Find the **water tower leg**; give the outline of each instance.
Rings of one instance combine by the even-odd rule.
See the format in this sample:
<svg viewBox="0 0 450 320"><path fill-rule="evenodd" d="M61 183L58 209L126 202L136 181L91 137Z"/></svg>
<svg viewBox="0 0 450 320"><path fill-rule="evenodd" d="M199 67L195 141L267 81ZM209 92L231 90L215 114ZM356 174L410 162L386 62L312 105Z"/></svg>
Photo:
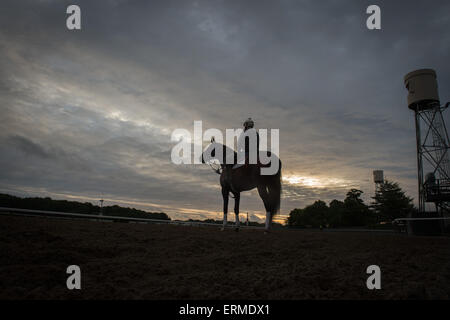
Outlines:
<svg viewBox="0 0 450 320"><path fill-rule="evenodd" d="M418 179L418 195L419 205L418 203L419 214L425 212L425 203L423 185L423 171L422 152L423 154L422 147L420 121L420 116L418 111L416 111L415 114L416 137L417 149L417 157Z"/></svg>

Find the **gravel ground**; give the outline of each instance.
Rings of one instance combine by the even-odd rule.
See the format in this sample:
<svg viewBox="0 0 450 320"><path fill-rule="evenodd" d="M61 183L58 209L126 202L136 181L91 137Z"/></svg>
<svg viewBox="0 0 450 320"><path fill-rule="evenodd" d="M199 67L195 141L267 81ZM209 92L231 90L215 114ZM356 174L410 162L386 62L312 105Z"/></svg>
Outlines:
<svg viewBox="0 0 450 320"><path fill-rule="evenodd" d="M320 232L292 230L277 230L265 236L261 230L221 231L214 227L195 227L168 225L134 224L60 219L37 217L0 216L0 299L450 299L450 237L409 237L404 235L355 232ZM66 286L66 267L74 264L81 267L81 290L68 290ZM374 264L381 268L381 290L368 290L366 286L366 267Z"/></svg>

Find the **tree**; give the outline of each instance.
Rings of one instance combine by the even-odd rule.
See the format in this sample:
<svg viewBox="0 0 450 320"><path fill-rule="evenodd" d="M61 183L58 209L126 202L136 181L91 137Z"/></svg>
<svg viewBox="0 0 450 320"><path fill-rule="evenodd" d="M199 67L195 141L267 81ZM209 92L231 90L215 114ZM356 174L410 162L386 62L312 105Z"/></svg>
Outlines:
<svg viewBox="0 0 450 320"><path fill-rule="evenodd" d="M369 225L373 220L371 212L368 207L361 198L363 191L356 189L351 189L347 194L344 201L335 200L331 201L329 207L325 202L318 200L312 204L302 209L297 208L291 211L287 220L287 224L290 226L307 227L314 227L316 228L322 226L336 227L347 226L360 226Z"/></svg>
<svg viewBox="0 0 450 320"><path fill-rule="evenodd" d="M328 212L329 209L327 205L324 201L318 200L317 201L303 209L299 209L297 208L291 211L289 216L287 222L289 226L310 227L318 227L323 226L327 224Z"/></svg>
<svg viewBox="0 0 450 320"><path fill-rule="evenodd" d="M329 207L329 215L328 213L329 219L329 225L333 227L339 227L343 225L342 220L343 214L345 209L344 202L335 199L330 202Z"/></svg>
<svg viewBox="0 0 450 320"><path fill-rule="evenodd" d="M290 211L289 216L286 221L288 226L305 226L301 223L300 219L301 220L303 213L303 209L296 208Z"/></svg>
<svg viewBox="0 0 450 320"><path fill-rule="evenodd" d="M391 182L386 180L380 187L376 192L374 197L371 198L374 200L371 207L373 208L379 222L384 221L391 221L397 218L406 217L414 208L412 203L413 199L406 196L405 193L396 182Z"/></svg>
<svg viewBox="0 0 450 320"><path fill-rule="evenodd" d="M351 189L347 194L344 203L344 210L341 221L343 226L363 226L369 224L371 221L371 213L368 206L365 204L361 198L363 191L356 189Z"/></svg>
<svg viewBox="0 0 450 320"><path fill-rule="evenodd" d="M307 219L307 224L311 226L316 227L325 226L327 223L327 216L329 208L325 202L320 200L316 200L312 205L305 207L304 212L305 216Z"/></svg>

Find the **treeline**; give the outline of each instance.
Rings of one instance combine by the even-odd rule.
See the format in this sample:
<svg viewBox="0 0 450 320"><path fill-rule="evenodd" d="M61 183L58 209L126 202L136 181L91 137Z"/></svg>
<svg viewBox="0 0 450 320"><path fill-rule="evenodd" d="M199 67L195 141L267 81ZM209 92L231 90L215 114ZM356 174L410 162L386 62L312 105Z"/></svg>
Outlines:
<svg viewBox="0 0 450 320"><path fill-rule="evenodd" d="M52 211L72 213L89 214L96 215L100 214L101 207L88 202L82 202L62 200L55 200L48 197L42 198L37 197L23 198L18 197L6 194L0 194L0 206L5 207L26 209ZM108 216L115 216L137 218L170 220L167 214L162 212L148 212L141 210L113 205L115 206L104 206L102 209L102 214Z"/></svg>
<svg viewBox="0 0 450 320"><path fill-rule="evenodd" d="M363 191L356 189L351 189L346 195L345 201L333 200L327 205L324 201L318 200L302 209L297 208L291 211L286 221L288 226L293 227L331 228L344 227L361 227L374 226L382 224L389 225L395 218L405 217L410 213L414 212L415 210L412 204L412 199L406 196L397 183L388 181L385 181L376 192L372 203L367 206L361 198Z"/></svg>

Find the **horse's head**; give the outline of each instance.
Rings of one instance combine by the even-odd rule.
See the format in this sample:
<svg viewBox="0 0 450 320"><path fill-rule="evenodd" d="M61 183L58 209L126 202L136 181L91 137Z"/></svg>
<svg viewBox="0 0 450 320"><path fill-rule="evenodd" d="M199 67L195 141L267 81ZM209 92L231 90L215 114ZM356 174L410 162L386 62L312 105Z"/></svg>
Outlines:
<svg viewBox="0 0 450 320"><path fill-rule="evenodd" d="M202 154L201 159L201 163L209 163L212 161L218 162L222 165L228 164L232 164L236 163L236 152L230 148L222 144L215 141L214 137L213 137L210 144L206 147Z"/></svg>
<svg viewBox="0 0 450 320"><path fill-rule="evenodd" d="M205 148L201 156L201 162L203 163L207 163L211 161L212 160L216 159L216 149L219 145L219 144L215 142L215 138L213 136L211 139L211 143Z"/></svg>

